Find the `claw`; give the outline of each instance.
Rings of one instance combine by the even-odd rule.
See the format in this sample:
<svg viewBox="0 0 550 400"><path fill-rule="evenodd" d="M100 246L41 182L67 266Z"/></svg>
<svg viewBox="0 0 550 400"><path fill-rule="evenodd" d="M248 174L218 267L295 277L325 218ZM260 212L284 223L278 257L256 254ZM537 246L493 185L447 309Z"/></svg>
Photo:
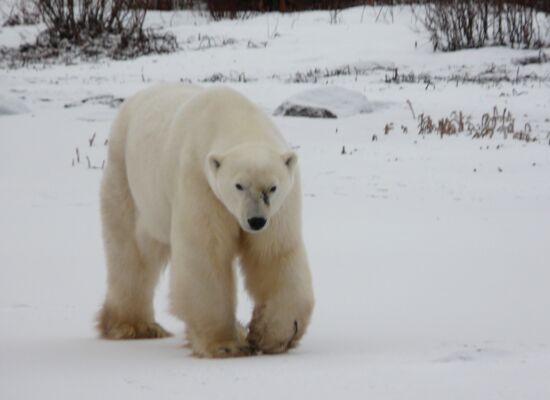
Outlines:
<svg viewBox="0 0 550 400"><path fill-rule="evenodd" d="M292 344L298 333L298 323L296 319L294 322L294 332L291 338L288 342L286 347L287 349L291 348Z"/></svg>

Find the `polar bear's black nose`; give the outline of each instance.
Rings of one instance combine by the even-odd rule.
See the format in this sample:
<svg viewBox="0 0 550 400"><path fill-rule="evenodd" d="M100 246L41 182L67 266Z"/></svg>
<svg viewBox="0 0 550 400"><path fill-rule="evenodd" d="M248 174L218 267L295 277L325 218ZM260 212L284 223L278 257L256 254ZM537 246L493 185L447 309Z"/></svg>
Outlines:
<svg viewBox="0 0 550 400"><path fill-rule="evenodd" d="M262 217L254 217L247 220L250 227L254 230L259 230L264 227L264 226L266 223L266 219Z"/></svg>

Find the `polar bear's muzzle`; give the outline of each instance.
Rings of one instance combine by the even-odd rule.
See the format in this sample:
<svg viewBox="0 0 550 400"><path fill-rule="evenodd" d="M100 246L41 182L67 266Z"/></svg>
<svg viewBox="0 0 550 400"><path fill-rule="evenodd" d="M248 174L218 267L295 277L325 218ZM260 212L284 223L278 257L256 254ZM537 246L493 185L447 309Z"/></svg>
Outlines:
<svg viewBox="0 0 550 400"><path fill-rule="evenodd" d="M269 224L269 207L261 198L260 194L248 192L245 201L241 210L241 216L239 219L242 229L250 233L258 233L266 229Z"/></svg>
<svg viewBox="0 0 550 400"><path fill-rule="evenodd" d="M259 231L266 226L266 224L267 220L265 218L261 217L252 217L247 220L249 226L251 230L255 231Z"/></svg>

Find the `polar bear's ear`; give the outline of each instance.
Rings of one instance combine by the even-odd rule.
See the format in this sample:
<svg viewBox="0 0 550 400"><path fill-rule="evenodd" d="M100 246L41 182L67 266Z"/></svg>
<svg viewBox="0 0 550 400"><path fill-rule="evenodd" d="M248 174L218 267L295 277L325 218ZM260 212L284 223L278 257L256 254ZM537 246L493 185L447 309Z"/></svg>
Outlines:
<svg viewBox="0 0 550 400"><path fill-rule="evenodd" d="M210 153L207 157L207 164L210 171L214 174L218 171L221 166L222 158L220 155L215 155L217 154Z"/></svg>
<svg viewBox="0 0 550 400"><path fill-rule="evenodd" d="M283 153L282 157L285 164L291 173L293 173L296 165L297 163L297 157L296 153L292 151L287 151L289 152Z"/></svg>

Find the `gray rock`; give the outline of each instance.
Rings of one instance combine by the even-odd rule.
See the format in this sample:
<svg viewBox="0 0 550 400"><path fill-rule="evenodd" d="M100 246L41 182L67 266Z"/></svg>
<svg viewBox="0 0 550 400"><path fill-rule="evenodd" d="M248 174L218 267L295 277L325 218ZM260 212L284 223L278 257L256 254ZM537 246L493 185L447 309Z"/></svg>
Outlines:
<svg viewBox="0 0 550 400"><path fill-rule="evenodd" d="M371 104L363 94L359 92L339 87L332 86L312 89L304 91L293 96L286 100L275 110L274 115L281 116L296 116L314 118L336 118L345 117L361 113L371 112L373 108Z"/></svg>

